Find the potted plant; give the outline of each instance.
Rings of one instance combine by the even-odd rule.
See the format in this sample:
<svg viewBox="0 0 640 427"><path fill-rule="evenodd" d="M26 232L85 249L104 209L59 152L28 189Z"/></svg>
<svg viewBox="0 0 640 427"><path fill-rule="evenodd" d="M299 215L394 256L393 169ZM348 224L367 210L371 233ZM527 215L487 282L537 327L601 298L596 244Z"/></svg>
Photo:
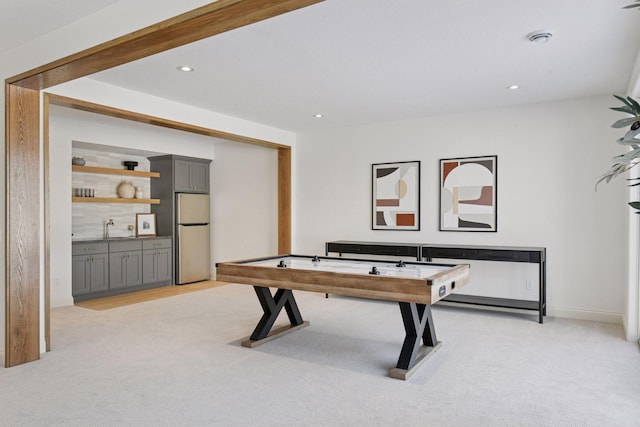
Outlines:
<svg viewBox="0 0 640 427"><path fill-rule="evenodd" d="M628 146L630 150L613 158L614 163L609 170L602 175L597 181L596 186L600 183L604 181L608 183L614 178L623 173L628 171L640 163L640 103L631 97L624 98L620 96L615 95L613 96L624 104L618 107L611 107L612 110L623 112L631 115L631 117L627 117L616 121L611 127L620 128L630 127L624 136L616 141L621 145ZM640 213L640 201L633 201L628 204ZM636 186L640 185L640 178L629 178L630 186ZM640 4L631 6L640 7Z"/></svg>

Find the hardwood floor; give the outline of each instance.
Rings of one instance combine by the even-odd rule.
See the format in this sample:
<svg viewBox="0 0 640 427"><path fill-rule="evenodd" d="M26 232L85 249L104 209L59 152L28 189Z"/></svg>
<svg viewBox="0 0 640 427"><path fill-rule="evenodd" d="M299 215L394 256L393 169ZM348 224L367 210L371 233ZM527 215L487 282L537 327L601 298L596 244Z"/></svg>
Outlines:
<svg viewBox="0 0 640 427"><path fill-rule="evenodd" d="M212 288L226 285L229 283L214 281L212 280L177 286L167 286L115 296L96 299L75 303L76 306L99 311L130 305L153 300Z"/></svg>

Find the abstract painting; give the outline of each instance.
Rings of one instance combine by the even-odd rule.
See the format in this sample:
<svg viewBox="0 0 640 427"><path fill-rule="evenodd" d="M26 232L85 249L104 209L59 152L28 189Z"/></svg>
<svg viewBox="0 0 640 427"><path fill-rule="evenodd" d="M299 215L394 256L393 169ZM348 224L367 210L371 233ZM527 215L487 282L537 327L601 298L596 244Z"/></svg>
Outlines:
<svg viewBox="0 0 640 427"><path fill-rule="evenodd" d="M480 231L493 232L497 231L497 156L440 159L440 231Z"/></svg>
<svg viewBox="0 0 640 427"><path fill-rule="evenodd" d="M411 161L409 162L385 163L372 165L372 229L377 230L420 230L420 161Z"/></svg>

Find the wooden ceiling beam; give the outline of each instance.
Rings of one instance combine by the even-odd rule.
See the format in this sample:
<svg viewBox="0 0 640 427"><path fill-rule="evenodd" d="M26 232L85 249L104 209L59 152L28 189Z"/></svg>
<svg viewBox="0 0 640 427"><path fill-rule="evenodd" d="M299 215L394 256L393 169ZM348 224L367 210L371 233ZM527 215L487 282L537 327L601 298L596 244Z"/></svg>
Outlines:
<svg viewBox="0 0 640 427"><path fill-rule="evenodd" d="M176 121L117 108L59 95L48 93L49 102L54 105L97 114L156 126L197 134L229 141L238 142L262 146L270 148L288 148L288 145L250 137L214 129L199 126Z"/></svg>
<svg viewBox="0 0 640 427"><path fill-rule="evenodd" d="M219 0L212 3L96 46L71 55L7 79L7 83L31 89L40 90L127 63L254 23L305 7L324 0Z"/></svg>

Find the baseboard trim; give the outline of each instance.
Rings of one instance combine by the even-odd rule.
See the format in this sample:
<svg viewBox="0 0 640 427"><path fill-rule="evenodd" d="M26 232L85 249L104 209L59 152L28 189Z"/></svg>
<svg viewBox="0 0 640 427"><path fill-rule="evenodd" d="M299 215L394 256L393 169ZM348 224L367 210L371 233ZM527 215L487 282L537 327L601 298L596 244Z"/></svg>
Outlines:
<svg viewBox="0 0 640 427"><path fill-rule="evenodd" d="M51 308L63 307L68 306L73 306L74 302L73 297L63 297L65 298L61 298L51 299L50 304Z"/></svg>
<svg viewBox="0 0 640 427"><path fill-rule="evenodd" d="M570 319L596 321L601 322L618 324L623 325L623 318L621 313L587 310L562 307L549 307L548 312L547 313L551 316Z"/></svg>

